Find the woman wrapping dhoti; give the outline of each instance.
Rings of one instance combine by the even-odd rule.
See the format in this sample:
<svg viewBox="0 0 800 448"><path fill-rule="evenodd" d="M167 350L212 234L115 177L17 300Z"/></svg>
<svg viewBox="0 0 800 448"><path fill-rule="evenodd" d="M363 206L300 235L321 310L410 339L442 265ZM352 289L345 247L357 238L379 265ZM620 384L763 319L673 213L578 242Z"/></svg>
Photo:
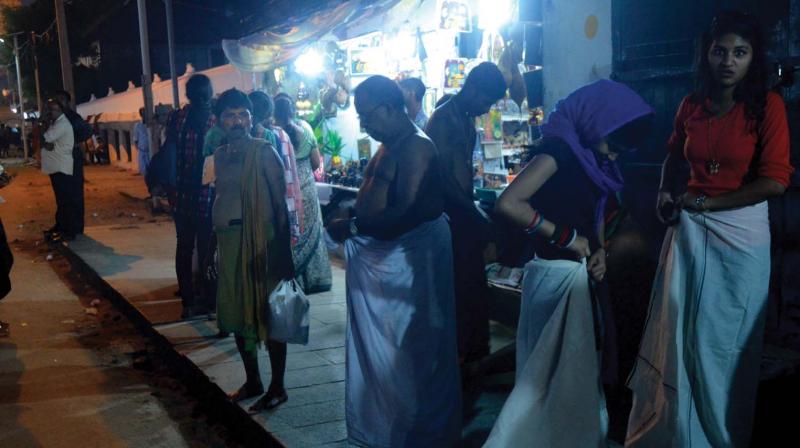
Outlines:
<svg viewBox="0 0 800 448"><path fill-rule="evenodd" d="M650 307L639 355L628 383L634 396L625 445L637 447L749 447L758 380L770 268L770 238L766 198L783 193L792 170L788 162L789 138L784 103L778 95L767 91L764 41L754 16L733 12L718 16L703 39L698 64L699 90L684 99L675 118L674 131L669 141L658 201L659 217L672 226L665 239L651 297ZM681 182L681 167L687 163L690 169L687 194L685 177Z"/></svg>
<svg viewBox="0 0 800 448"><path fill-rule="evenodd" d="M613 321L605 283L604 216L606 197L622 188L622 178L614 162L618 153L638 148L648 133L652 110L641 97L626 86L612 81L602 80L580 88L559 103L542 129L543 138L534 145L532 160L501 196L496 211L512 224L525 229L537 256L525 266L519 324L517 330L517 373L514 389L505 404L485 446L598 447L606 444L607 420L602 381L613 382L614 373L601 378L601 365L610 373L616 370ZM593 314L599 315L598 324L596 329Z"/></svg>

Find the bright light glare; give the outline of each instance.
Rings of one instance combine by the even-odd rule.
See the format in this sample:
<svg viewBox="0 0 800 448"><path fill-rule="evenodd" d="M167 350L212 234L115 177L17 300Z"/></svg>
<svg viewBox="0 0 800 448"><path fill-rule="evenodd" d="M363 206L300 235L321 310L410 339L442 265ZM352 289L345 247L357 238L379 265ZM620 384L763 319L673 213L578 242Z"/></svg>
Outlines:
<svg viewBox="0 0 800 448"><path fill-rule="evenodd" d="M392 49L392 54L399 58L405 58L412 57L415 51L416 41L415 37L409 33L399 32L392 40L392 44L390 48Z"/></svg>
<svg viewBox="0 0 800 448"><path fill-rule="evenodd" d="M512 16L513 4L512 0L480 0L480 27L487 30L495 31L511 20Z"/></svg>
<svg viewBox="0 0 800 448"><path fill-rule="evenodd" d="M310 49L301 54L295 61L295 68L298 73L308 76L315 76L321 73L324 69L324 62L322 56L317 51Z"/></svg>

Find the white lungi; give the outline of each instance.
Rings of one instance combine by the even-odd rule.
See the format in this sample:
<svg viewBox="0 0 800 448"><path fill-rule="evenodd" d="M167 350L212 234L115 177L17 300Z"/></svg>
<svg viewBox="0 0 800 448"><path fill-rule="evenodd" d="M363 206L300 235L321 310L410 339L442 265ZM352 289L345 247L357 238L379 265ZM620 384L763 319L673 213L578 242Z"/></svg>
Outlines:
<svg viewBox="0 0 800 448"><path fill-rule="evenodd" d="M682 211L679 224L668 231L662 250L658 271L654 282L648 317L638 358L628 383L634 394L633 408L629 420L626 447L745 447L749 444L758 382L770 269L770 239L767 203L763 203L733 210L701 213Z"/></svg>
<svg viewBox="0 0 800 448"><path fill-rule="evenodd" d="M586 264L565 260L534 259L525 266L520 317L517 333L517 373L515 386L507 400L484 447L508 447L581 448L606 446L608 420L599 372L600 360L596 345L591 295Z"/></svg>
<svg viewBox="0 0 800 448"><path fill-rule="evenodd" d="M452 249L450 231L444 216L424 224L392 241L382 241L362 236L349 239L345 245L348 316L346 350L346 415L349 443L371 447L451 447L460 439L462 412L456 336Z"/></svg>

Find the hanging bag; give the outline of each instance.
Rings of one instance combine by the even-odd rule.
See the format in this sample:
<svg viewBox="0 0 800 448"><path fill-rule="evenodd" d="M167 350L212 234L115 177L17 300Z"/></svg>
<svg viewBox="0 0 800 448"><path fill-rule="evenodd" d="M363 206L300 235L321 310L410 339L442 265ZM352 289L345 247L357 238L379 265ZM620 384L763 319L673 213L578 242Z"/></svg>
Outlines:
<svg viewBox="0 0 800 448"><path fill-rule="evenodd" d="M269 338L274 341L304 345L308 343L309 335L309 310L310 304L298 282L293 279L288 281L283 279L269 296Z"/></svg>

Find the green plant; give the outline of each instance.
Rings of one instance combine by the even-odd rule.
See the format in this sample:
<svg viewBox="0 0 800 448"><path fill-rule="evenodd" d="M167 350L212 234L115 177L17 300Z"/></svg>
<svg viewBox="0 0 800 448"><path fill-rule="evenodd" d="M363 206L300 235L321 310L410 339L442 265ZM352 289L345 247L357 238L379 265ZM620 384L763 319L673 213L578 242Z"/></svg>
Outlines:
<svg viewBox="0 0 800 448"><path fill-rule="evenodd" d="M324 135L323 142L320 146L322 154L323 153L330 156L339 156L344 146L343 140L340 134L334 130L328 130Z"/></svg>

